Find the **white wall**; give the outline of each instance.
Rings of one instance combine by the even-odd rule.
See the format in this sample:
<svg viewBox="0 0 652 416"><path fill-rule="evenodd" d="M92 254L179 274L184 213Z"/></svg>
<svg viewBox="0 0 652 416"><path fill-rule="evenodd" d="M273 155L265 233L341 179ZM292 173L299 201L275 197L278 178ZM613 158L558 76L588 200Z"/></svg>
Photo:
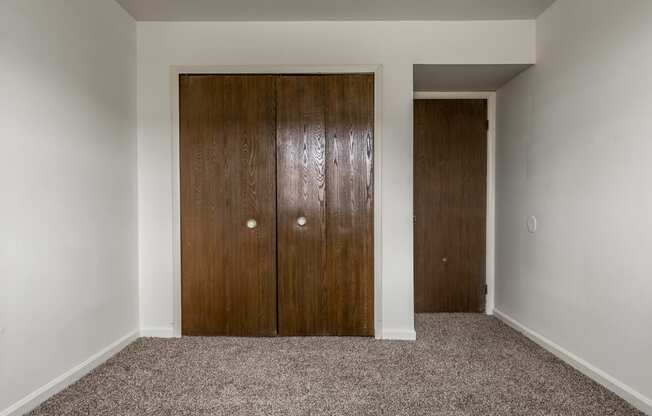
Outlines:
<svg viewBox="0 0 652 416"><path fill-rule="evenodd" d="M138 328L137 289L136 72L136 24L114 1L67 0L63 1L27 0L2 0L0 4L0 186L2 192L0 207L0 339L0 412Z"/></svg>
<svg viewBox="0 0 652 416"><path fill-rule="evenodd" d="M497 237L496 308L621 383L641 406L647 396L647 410L652 412L652 246L652 2L648 0L559 0L537 20L537 64L498 92L497 197ZM528 215L538 216L539 232L528 235L525 223Z"/></svg>
<svg viewBox="0 0 652 416"><path fill-rule="evenodd" d="M413 333L412 214L412 63L471 64L530 63L534 61L534 23L530 21L480 22L260 22L176 23L146 22L138 24L138 94L139 216L141 308L141 322L144 328L155 328L170 333L173 320L173 254L171 78L171 66L260 65L382 65L382 173L381 205L382 209L382 331L390 336Z"/></svg>

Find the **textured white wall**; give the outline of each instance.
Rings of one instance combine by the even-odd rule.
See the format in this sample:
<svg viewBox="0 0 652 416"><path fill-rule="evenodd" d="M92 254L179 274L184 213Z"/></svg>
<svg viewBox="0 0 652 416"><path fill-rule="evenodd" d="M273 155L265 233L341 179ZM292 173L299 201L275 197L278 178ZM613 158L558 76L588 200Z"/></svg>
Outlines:
<svg viewBox="0 0 652 416"><path fill-rule="evenodd" d="M559 0L537 20L537 64L498 92L496 308L650 399L652 395L652 2L648 0ZM538 216L539 232L528 235L525 223L528 215Z"/></svg>
<svg viewBox="0 0 652 416"><path fill-rule="evenodd" d="M0 411L72 368L138 327L137 290L136 71L136 23L113 1L68 0L62 1L26 0L2 0L0 4L0 186L2 192L0 207L0 344Z"/></svg>
<svg viewBox="0 0 652 416"><path fill-rule="evenodd" d="M145 22L138 24L139 56L138 60L139 232L140 250L141 318L143 327L169 329L173 321L173 241L172 182L171 66L224 65L382 65L382 196L382 330L396 334L413 332L412 215L412 125L413 63L472 64L534 63L534 21L484 22L228 22L180 23Z"/></svg>

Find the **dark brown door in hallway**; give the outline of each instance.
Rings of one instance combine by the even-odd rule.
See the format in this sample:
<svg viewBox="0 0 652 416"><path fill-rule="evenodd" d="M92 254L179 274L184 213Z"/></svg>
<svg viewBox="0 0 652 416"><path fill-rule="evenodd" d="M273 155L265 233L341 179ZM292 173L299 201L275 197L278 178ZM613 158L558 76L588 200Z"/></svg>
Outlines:
<svg viewBox="0 0 652 416"><path fill-rule="evenodd" d="M414 282L415 312L483 312L485 307L486 200L487 178L487 100L430 100L420 99L414 101Z"/></svg>
<svg viewBox="0 0 652 416"><path fill-rule="evenodd" d="M373 74L336 75L183 75L180 80L180 107L182 286L182 333L188 335L373 335L373 129L374 115Z"/></svg>

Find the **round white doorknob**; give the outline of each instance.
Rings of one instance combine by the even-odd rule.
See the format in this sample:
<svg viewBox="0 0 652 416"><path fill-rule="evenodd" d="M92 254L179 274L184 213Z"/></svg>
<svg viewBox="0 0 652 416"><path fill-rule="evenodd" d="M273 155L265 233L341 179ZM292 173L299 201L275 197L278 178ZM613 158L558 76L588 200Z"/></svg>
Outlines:
<svg viewBox="0 0 652 416"><path fill-rule="evenodd" d="M257 227L257 221L254 219L250 219L246 222L246 226L251 229L253 229Z"/></svg>
<svg viewBox="0 0 652 416"><path fill-rule="evenodd" d="M306 218L302 216L297 219L297 223L299 226L303 226L307 223L307 219Z"/></svg>
<svg viewBox="0 0 652 416"><path fill-rule="evenodd" d="M445 256L443 259L442 257L442 262L445 263L449 262L448 261L448 260Z"/></svg>

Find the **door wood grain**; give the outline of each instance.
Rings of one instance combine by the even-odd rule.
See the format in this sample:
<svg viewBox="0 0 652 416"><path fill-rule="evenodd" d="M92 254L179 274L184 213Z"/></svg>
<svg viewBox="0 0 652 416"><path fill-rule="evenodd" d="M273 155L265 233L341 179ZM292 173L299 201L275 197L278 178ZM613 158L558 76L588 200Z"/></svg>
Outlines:
<svg viewBox="0 0 652 416"><path fill-rule="evenodd" d="M276 80L275 76L181 75L180 80L180 126L182 329L183 335L233 335L246 336L275 335L277 330L276 313L276 259L275 166ZM248 219L255 219L258 227L250 229L246 225Z"/></svg>
<svg viewBox="0 0 652 416"><path fill-rule="evenodd" d="M485 307L486 202L487 160L487 100L414 100L414 270L415 312L482 312Z"/></svg>
<svg viewBox="0 0 652 416"><path fill-rule="evenodd" d="M325 86L323 76L281 76L278 85L277 118L277 186L278 222L279 334L284 335L323 335L328 333L327 298L324 294L328 287L326 276L326 205L325 194L326 188L325 165ZM307 219L304 225L297 223L300 217Z"/></svg>
<svg viewBox="0 0 652 416"><path fill-rule="evenodd" d="M278 127L277 140L278 160L277 175L278 189L279 327L281 335L346 335L373 336L373 74L281 76L278 86ZM304 226L297 225L297 218L304 215L307 221Z"/></svg>
<svg viewBox="0 0 652 416"><path fill-rule="evenodd" d="M184 75L180 77L180 130L182 277L182 334L187 335L373 335L373 164L374 82L372 73L345 75ZM247 228L249 218L257 220L256 228Z"/></svg>
<svg viewBox="0 0 652 416"><path fill-rule="evenodd" d="M328 75L325 79L327 98L326 126L327 160L326 176L327 190L326 196L327 222L327 264L326 273L329 284L328 297L330 327L335 335L374 335L373 316L373 251L373 204L374 186L373 179L374 129L374 76L369 74Z"/></svg>

